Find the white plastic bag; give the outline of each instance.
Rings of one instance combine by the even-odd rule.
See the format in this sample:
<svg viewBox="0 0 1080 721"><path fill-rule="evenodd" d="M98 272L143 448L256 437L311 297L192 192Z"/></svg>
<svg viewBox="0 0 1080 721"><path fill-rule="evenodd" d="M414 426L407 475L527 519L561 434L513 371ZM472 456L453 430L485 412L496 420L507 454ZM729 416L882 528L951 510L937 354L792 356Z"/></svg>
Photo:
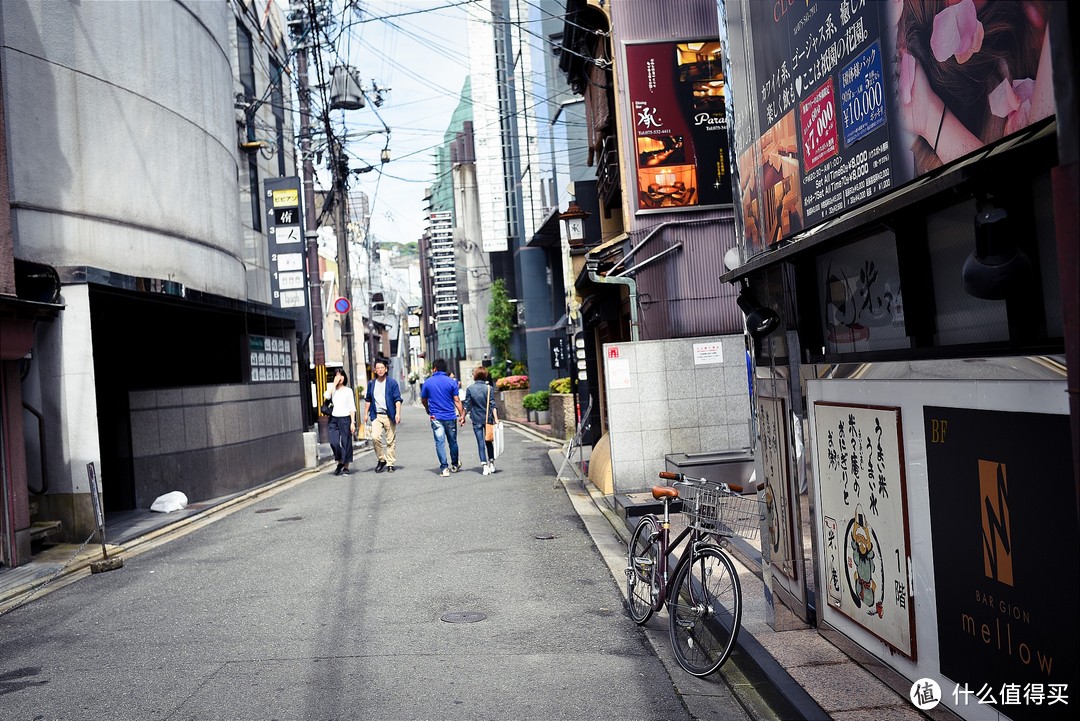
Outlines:
<svg viewBox="0 0 1080 721"><path fill-rule="evenodd" d="M504 431L503 424L500 420L495 426L493 445L493 456L492 460L499 458L503 454L504 448Z"/></svg>
<svg viewBox="0 0 1080 721"><path fill-rule="evenodd" d="M186 508L188 504L188 498L183 492L177 491L173 491L158 497L152 504L150 510L155 512L168 513Z"/></svg>

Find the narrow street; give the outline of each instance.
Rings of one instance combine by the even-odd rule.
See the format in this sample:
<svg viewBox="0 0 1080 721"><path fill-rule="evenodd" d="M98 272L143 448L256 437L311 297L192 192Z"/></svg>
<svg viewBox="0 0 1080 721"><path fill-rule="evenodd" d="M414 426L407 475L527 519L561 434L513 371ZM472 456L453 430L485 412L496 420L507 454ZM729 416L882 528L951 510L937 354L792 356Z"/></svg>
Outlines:
<svg viewBox="0 0 1080 721"><path fill-rule="evenodd" d="M621 591L550 465L547 443L508 428L506 451L494 476L482 476L470 427L460 433L462 472L441 478L424 410L410 405L398 430L398 472L375 474L373 453L358 454L352 476L333 476L333 465L309 480L222 517L215 522L129 558L121 570L86 577L0 618L0 717L7 721L42 719L136 721L151 719L695 719L679 691L706 686L708 715L728 719L748 718L721 678L670 677L645 635L624 613ZM461 614L470 623L450 623L447 614Z"/></svg>

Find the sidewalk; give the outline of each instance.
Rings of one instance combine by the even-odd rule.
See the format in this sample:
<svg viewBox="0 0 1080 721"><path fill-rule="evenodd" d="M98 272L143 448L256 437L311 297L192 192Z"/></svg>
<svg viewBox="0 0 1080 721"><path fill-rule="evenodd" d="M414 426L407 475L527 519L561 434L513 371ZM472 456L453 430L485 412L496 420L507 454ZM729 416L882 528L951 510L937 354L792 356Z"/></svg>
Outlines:
<svg viewBox="0 0 1080 721"><path fill-rule="evenodd" d="M761 716L774 714L783 719L858 721L871 718L877 721L919 721L928 718L913 707L909 701L827 640L814 628L776 632L766 622L765 590L760 572L760 553L743 543L732 555L740 574L744 603L742 625L735 652L721 671L738 695L749 706L758 696L767 699L770 706ZM625 549L638 518L620 516L613 497L603 495L584 477L576 462L567 462L562 449L551 449L549 458L572 500L576 495L602 515L611 529L590 527L598 548L605 557L617 584L624 586ZM671 655L666 632L658 638L658 655ZM607 530L614 530L616 543L605 542L603 536ZM590 509L575 503L584 520ZM587 460L589 448L584 448L582 454ZM673 676L683 672L675 665Z"/></svg>

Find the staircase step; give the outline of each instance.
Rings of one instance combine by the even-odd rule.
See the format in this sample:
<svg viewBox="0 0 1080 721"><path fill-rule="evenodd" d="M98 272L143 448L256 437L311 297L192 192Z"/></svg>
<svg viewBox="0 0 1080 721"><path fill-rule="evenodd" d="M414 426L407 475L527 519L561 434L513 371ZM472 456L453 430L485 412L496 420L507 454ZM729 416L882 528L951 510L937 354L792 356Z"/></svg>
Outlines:
<svg viewBox="0 0 1080 721"><path fill-rule="evenodd" d="M48 538L60 532L62 525L62 521L39 521L31 524L30 531L30 536L31 542L37 542Z"/></svg>

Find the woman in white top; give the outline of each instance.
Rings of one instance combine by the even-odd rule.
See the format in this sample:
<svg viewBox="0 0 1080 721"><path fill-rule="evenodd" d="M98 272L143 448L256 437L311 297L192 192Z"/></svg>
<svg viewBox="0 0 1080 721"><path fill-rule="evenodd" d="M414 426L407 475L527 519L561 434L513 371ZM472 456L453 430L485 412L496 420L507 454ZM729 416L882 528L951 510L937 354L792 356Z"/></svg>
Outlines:
<svg viewBox="0 0 1080 721"><path fill-rule="evenodd" d="M353 391L348 385L347 375L343 369L336 369L334 375L334 385L325 392L325 397L331 401L333 405L328 426L328 435L337 465L334 475L346 475L350 474L349 465L353 459L353 439L356 429L356 412L355 397Z"/></svg>

